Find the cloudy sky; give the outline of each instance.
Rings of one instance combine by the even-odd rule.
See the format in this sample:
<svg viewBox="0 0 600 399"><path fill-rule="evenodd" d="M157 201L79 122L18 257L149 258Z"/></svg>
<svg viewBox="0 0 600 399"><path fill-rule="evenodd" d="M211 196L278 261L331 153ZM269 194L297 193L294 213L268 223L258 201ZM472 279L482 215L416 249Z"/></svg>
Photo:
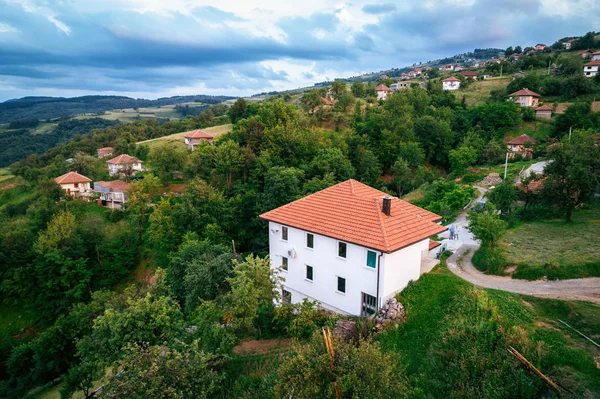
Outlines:
<svg viewBox="0 0 600 399"><path fill-rule="evenodd" d="M550 44L560 37L583 34L591 30L600 30L600 0L411 0L382 2L355 0L347 1L309 0L0 0L0 101L31 95L70 96L92 94L117 94L147 98L191 94L213 94L246 95L258 92L303 87L324 80L407 65L484 47L528 46L541 42Z"/></svg>

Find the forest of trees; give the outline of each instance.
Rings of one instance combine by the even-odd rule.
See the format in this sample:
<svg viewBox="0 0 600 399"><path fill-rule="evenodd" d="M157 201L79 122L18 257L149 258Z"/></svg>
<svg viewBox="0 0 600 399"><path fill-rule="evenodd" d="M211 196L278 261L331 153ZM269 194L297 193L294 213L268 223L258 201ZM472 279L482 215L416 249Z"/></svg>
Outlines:
<svg viewBox="0 0 600 399"><path fill-rule="evenodd" d="M297 105L276 97L257 104L240 99L221 116L211 110L173 122L142 121L94 130L42 154L10 166L19 182L15 188L0 192L0 299L38 311L37 335L15 347L1 347L0 396L19 398L32 387L63 379L62 397L69 398L76 390L88 394L102 378L105 397L178 397L287 397L295 389L299 398L329 396L334 385L347 397L373 397L379 393L410 396L411 388L425 396L449 393L464 367L438 355L428 369L437 376L434 385L407 386L395 355L384 352L368 333L357 337L355 342L335 342L338 359L324 357L321 327L331 327L336 319L310 303L275 307L280 275L269 267L267 226L257 215L351 177L397 196L421 186L425 195L416 203L451 220L473 196L473 187L455 182L470 166L502 163L506 149L502 141L506 133L522 124L525 112L512 102L496 101L470 107L435 83L398 92L382 103L369 96L368 85L358 82L349 90L339 82L330 87L337 104L330 110L319 105L325 90L306 91ZM111 211L83 201L69 200L51 179L75 168L94 180L107 177L101 161L94 160L96 148L111 145L117 153L129 153L143 159L152 170L131 183L127 210ZM284 358L275 380L242 381L231 351L241 338L293 337L307 341ZM585 173L590 182L597 178L589 159L599 158L588 131L581 131L582 139L554 147L556 181L560 182L564 173ZM234 130L192 152L172 141L148 149L135 142L232 120ZM499 397L508 397L512 389L527 389L540 396L545 388L504 361L488 360L485 367L508 384L498 384ZM187 187L180 196L164 195L174 170L183 172ZM489 334L476 329L497 324L485 322L459 334L482 334L496 349L508 337L502 333ZM131 274L143 264L153 271L148 279L132 283ZM483 392L490 380L463 381L470 392ZM568 213L574 202L554 194L555 206ZM588 168L560 167L575 152L575 165L588 164ZM558 129L540 148L563 137L565 132ZM457 373L448 376L441 370L453 368ZM458 344L457 334L445 338ZM500 348L492 356L507 356ZM494 312L488 308L480 317Z"/></svg>
<svg viewBox="0 0 600 399"><path fill-rule="evenodd" d="M193 102L200 102L206 104L217 104L232 98L227 96L194 95L192 96L178 96L167 98L160 98L155 100L137 99L120 96L86 96L69 98L51 97L26 97L0 103L0 123L5 123L20 119L30 118L43 120L88 113L101 113L113 109L152 107Z"/></svg>

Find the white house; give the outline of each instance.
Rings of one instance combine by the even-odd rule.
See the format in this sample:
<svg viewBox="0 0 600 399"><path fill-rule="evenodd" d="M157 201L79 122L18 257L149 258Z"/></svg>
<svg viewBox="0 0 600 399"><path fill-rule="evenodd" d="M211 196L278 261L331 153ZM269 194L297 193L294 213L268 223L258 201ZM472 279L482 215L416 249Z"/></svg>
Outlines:
<svg viewBox="0 0 600 399"><path fill-rule="evenodd" d="M198 145L202 142L206 142L209 144L213 144L213 136L201 130L195 130L187 132L184 136L184 141L187 147L192 150L192 151L196 149Z"/></svg>
<svg viewBox="0 0 600 399"><path fill-rule="evenodd" d="M396 83L390 85L390 89L393 91L396 91L404 89L409 89L411 84L410 82L404 82L400 81Z"/></svg>
<svg viewBox="0 0 600 399"><path fill-rule="evenodd" d="M81 197L91 193L90 184L92 180L76 172L69 172L65 174L54 179L61 187L66 192L69 197Z"/></svg>
<svg viewBox="0 0 600 399"><path fill-rule="evenodd" d="M404 288L410 281L419 279L421 262L429 254L430 237L447 230L437 223L442 217L353 180L348 180L263 214L259 217L269 222L269 247L272 269L281 267L284 280L282 287L283 302L299 303L305 298L319 302L323 307L343 314L356 315L371 315L388 299Z"/></svg>
<svg viewBox="0 0 600 399"><path fill-rule="evenodd" d="M593 61L597 60L600 60L600 51L596 51L591 54L591 60Z"/></svg>
<svg viewBox="0 0 600 399"><path fill-rule="evenodd" d="M443 89L446 90L456 90L460 88L460 80L454 77L450 77L442 80Z"/></svg>
<svg viewBox="0 0 600 399"><path fill-rule="evenodd" d="M522 89L508 95L509 99L513 101L523 107L537 107L539 104L540 95L532 91L527 88Z"/></svg>
<svg viewBox="0 0 600 399"><path fill-rule="evenodd" d="M385 85L382 84L376 87L377 99L380 100L386 100L389 92L393 91Z"/></svg>
<svg viewBox="0 0 600 399"><path fill-rule="evenodd" d="M94 191L100 194L100 198L98 200L99 205L114 209L122 209L126 202L127 198L126 194L130 184L121 180L115 180L106 182L104 181L94 182Z"/></svg>
<svg viewBox="0 0 600 399"><path fill-rule="evenodd" d="M143 170L142 161L138 159L127 154L122 154L118 156L107 161L109 174L112 176L123 174L135 174L135 172Z"/></svg>
<svg viewBox="0 0 600 399"><path fill-rule="evenodd" d="M584 76L589 77L593 77L597 75L599 70L600 64L600 59L596 59L584 65Z"/></svg>

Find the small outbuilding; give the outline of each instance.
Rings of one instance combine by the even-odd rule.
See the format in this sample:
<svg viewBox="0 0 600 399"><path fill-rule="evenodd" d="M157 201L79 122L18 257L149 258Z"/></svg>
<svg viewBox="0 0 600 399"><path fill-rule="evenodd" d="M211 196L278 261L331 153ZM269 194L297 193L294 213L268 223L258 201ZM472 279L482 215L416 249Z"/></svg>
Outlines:
<svg viewBox="0 0 600 399"><path fill-rule="evenodd" d="M550 104L545 104L535 109L536 115L537 118L546 119L550 119L552 118L553 106L549 105Z"/></svg>
<svg viewBox="0 0 600 399"><path fill-rule="evenodd" d="M113 147L105 147L103 148L99 148L97 151L98 158L101 159L113 155Z"/></svg>

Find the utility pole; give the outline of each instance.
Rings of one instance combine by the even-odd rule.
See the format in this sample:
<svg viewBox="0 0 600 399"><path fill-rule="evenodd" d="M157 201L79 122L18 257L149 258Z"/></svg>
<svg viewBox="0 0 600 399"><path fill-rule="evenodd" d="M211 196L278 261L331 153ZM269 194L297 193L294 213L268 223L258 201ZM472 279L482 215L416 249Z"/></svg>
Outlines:
<svg viewBox="0 0 600 399"><path fill-rule="evenodd" d="M506 153L505 165L504 174L504 180L506 180L507 174L508 155L508 150Z"/></svg>
<svg viewBox="0 0 600 399"><path fill-rule="evenodd" d="M569 130L569 143L571 140L572 127L572 125Z"/></svg>
<svg viewBox="0 0 600 399"><path fill-rule="evenodd" d="M503 69L502 60L500 63L500 77L502 77L502 67Z"/></svg>

